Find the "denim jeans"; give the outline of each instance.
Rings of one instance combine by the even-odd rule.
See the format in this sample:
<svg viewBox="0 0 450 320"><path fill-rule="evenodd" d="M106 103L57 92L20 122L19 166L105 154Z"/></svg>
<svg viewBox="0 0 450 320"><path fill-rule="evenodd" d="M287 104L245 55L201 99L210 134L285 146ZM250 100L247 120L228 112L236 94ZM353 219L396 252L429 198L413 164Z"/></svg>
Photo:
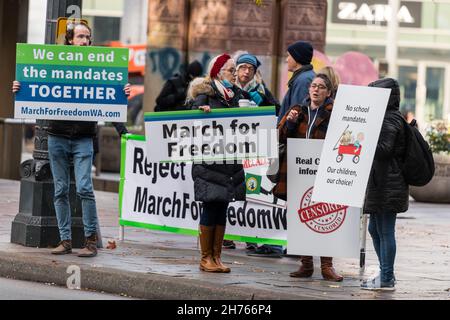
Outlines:
<svg viewBox="0 0 450 320"><path fill-rule="evenodd" d="M213 226L217 225L226 226L226 219L227 211L229 203L227 202L203 202L203 212L200 218L200 224L206 226Z"/></svg>
<svg viewBox="0 0 450 320"><path fill-rule="evenodd" d="M60 236L61 240L71 240L71 214L69 200L70 174L70 162L73 157L73 159L76 187L77 194L81 200L82 208L82 216L84 227L84 233L86 237L96 234L98 222L96 205L91 176L93 152L93 142L92 138L69 139L63 137L48 135L48 151L54 183L54 203Z"/></svg>
<svg viewBox="0 0 450 320"><path fill-rule="evenodd" d="M373 241L374 246L380 265L380 272L381 282L391 282L394 277L394 264L396 252L395 227L397 213L383 213L381 214L371 214L368 229Z"/></svg>

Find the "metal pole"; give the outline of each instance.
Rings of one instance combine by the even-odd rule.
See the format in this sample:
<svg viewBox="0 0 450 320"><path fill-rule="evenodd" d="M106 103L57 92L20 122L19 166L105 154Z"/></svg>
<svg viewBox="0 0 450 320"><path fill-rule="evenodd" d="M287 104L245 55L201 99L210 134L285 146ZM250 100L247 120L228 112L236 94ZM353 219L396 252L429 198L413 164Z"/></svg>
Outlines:
<svg viewBox="0 0 450 320"><path fill-rule="evenodd" d="M119 241L124 241L124 226L119 226Z"/></svg>
<svg viewBox="0 0 450 320"><path fill-rule="evenodd" d="M397 62L398 56L398 14L400 6L399 5L400 0L389 0L389 7L391 11L390 18L387 24L387 32L386 55L386 59L388 63L388 76L397 79L398 77L398 66Z"/></svg>
<svg viewBox="0 0 450 320"><path fill-rule="evenodd" d="M364 275L365 267L366 247L367 227L367 222L368 218L366 214L363 213L363 209L360 210L361 219L360 240L360 276Z"/></svg>

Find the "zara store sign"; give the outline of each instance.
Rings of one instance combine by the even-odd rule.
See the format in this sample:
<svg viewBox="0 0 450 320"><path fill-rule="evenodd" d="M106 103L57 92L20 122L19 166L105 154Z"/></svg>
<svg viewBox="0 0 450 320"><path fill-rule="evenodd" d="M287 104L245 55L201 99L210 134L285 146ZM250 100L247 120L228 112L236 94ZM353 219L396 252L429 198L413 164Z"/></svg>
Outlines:
<svg viewBox="0 0 450 320"><path fill-rule="evenodd" d="M392 14L392 10L388 3L388 0L334 0L332 8L332 22L335 23L358 24L377 25L385 26L390 19ZM400 27L408 27L421 28L421 18L422 4L421 2L401 1L397 15Z"/></svg>

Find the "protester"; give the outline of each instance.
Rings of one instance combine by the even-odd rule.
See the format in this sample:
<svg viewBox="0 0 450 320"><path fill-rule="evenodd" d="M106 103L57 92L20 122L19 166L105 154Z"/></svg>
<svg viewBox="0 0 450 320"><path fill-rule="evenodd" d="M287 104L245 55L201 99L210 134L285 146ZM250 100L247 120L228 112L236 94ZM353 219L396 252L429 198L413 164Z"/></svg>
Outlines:
<svg viewBox="0 0 450 320"><path fill-rule="evenodd" d="M90 121L71 121L49 120L47 129L48 135L48 152L54 184L54 202L60 237L60 241L57 247L52 250L52 254L68 254L72 252L71 229L71 218L69 200L70 174L70 164L73 159L77 195L81 200L85 240L85 247L77 253L79 257L93 257L97 255L97 233L98 221L95 197L93 190L92 179L91 175L93 158L93 140L97 131L97 123ZM90 46L92 32L88 25L81 23L68 24L65 39L65 45L84 46ZM14 80L12 89L15 93L20 90L20 82ZM124 89L126 95L130 95L130 86L128 83Z"/></svg>
<svg viewBox="0 0 450 320"><path fill-rule="evenodd" d="M340 78L338 74L333 67L329 66L327 66L323 68L317 73L325 74L330 80L332 84L332 93L331 97L334 99L335 99L338 87L340 83Z"/></svg>
<svg viewBox="0 0 450 320"><path fill-rule="evenodd" d="M287 143L287 138L325 139L326 134L333 106L332 91L333 87L331 82L327 76L323 74L317 74L313 80L309 89L309 97L301 104L292 106L281 120L278 126L280 143ZM331 257L320 257L322 275L325 280L338 282L343 280L343 277L334 270ZM291 277L307 278L312 276L314 271L313 260L313 256L301 256L301 265L298 271L290 273ZM280 180L276 185L274 189L274 193L282 193L286 199L287 189L287 159L285 155L280 164Z"/></svg>
<svg viewBox="0 0 450 320"><path fill-rule="evenodd" d="M229 202L245 200L245 176L243 167L241 163L235 162L231 164L219 163L210 164L202 163L193 165L192 172L194 183L195 200L203 202L203 213L200 219L200 235L201 255L200 270L210 272L230 272L230 268L224 265L221 260L222 243L224 238L226 222L226 216ZM227 108L238 107L238 101L243 98L241 90L233 84L235 80L235 62L225 53L212 59L208 67L208 72L206 78L195 81L189 91L193 96L193 109L199 109L205 112L214 112L214 108Z"/></svg>
<svg viewBox="0 0 450 320"><path fill-rule="evenodd" d="M391 88L391 92L376 149L369 179L364 207L364 214L370 214L369 225L368 229L373 241L374 248L377 255L380 267L380 275L362 283L361 288L369 290L395 290L394 264L396 252L395 227L397 213L408 211L409 199L409 187L402 173L401 165L406 146L406 134L402 115L399 110L400 100L400 92L398 82L390 77L373 82L368 86L382 88Z"/></svg>
<svg viewBox="0 0 450 320"><path fill-rule="evenodd" d="M250 54L246 51L237 51L233 56L236 63L236 86L243 90L244 95L250 99L256 106L275 106L276 110L276 114L278 114L280 107L278 100L276 99L265 85L258 68L262 65L255 55ZM223 245L223 249L236 249L236 244L232 240L224 240ZM254 254L258 247L256 243L246 243L246 248L249 253Z"/></svg>
<svg viewBox="0 0 450 320"><path fill-rule="evenodd" d="M155 111L170 111L185 110L190 109L186 105L187 90L190 82L195 78L201 76L203 72L203 68L201 64L196 60L192 61L186 69L186 71L176 75L167 81L164 85L160 93L156 99L156 104Z"/></svg>
<svg viewBox="0 0 450 320"><path fill-rule="evenodd" d="M276 106L276 113L277 115L281 107L279 102L272 94L263 81L259 68L261 64L257 57L251 54L244 52L236 57L236 73L237 75L236 84L239 88L248 93L252 101L258 106Z"/></svg>
<svg viewBox="0 0 450 320"><path fill-rule="evenodd" d="M288 83L288 89L282 102L280 111L278 115L278 122L280 122L283 117L292 106L303 104L304 99L308 97L308 89L311 82L315 75L311 62L313 55L313 47L309 42L299 41L289 46L288 45L286 63L289 71L294 73Z"/></svg>

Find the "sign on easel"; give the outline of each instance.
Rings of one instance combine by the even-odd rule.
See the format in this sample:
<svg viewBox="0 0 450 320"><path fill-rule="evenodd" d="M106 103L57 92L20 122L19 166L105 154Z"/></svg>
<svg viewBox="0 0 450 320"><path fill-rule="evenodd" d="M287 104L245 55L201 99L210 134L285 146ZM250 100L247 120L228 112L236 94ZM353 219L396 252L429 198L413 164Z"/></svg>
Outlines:
<svg viewBox="0 0 450 320"><path fill-rule="evenodd" d="M303 139L288 139L287 156L288 161L287 188L287 250L289 254L355 258L359 257L359 242L360 212L358 208L312 201L312 197L315 192L314 185L323 144L323 140Z"/></svg>
<svg viewBox="0 0 450 320"><path fill-rule="evenodd" d="M315 191L312 200L320 202L325 202L362 208L364 201L367 184L383 120L390 94L390 89L362 86L340 85L337 94L326 136L314 187Z"/></svg>

